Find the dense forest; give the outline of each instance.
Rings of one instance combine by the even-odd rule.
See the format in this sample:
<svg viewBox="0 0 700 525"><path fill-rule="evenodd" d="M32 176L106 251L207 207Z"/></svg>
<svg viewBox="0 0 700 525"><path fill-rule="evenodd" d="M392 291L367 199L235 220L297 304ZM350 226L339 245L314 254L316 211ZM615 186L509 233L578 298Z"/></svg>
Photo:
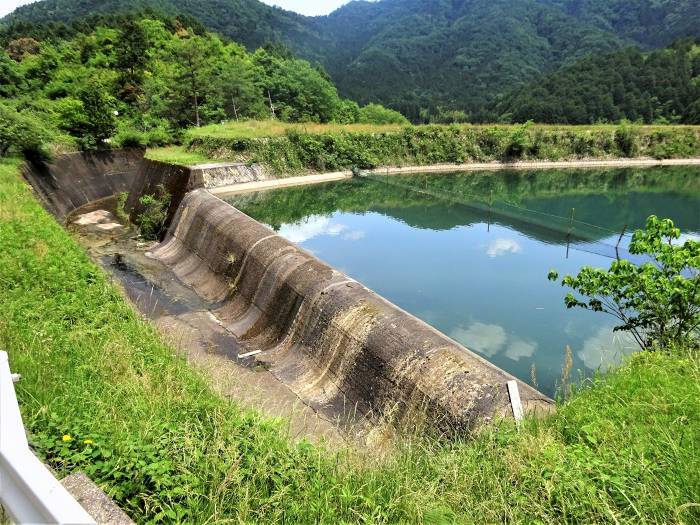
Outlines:
<svg viewBox="0 0 700 525"><path fill-rule="evenodd" d="M522 122L528 120L552 123L582 124L600 122L614 122L626 119L648 123L700 123L700 40L685 39L668 48L644 54L634 47L608 54L593 56L538 79L505 95L495 103L492 112L494 120Z"/></svg>
<svg viewBox="0 0 700 525"><path fill-rule="evenodd" d="M676 39L699 35L700 3L693 0L431 0L384 0L377 2L353 1L326 17L305 17L251 0L46 0L22 7L3 21L2 39L18 38L28 32L48 31L59 34L72 31L71 22L93 13L111 13L127 10L149 10L169 17L186 15L198 19L205 27L242 44L251 52L271 42L283 44L300 57L322 64L338 87L339 93L360 103L379 102L400 111L415 122L487 121L509 115L509 111L499 112L504 94L511 99L513 90L531 82L544 82L560 68L569 68L592 55L610 57L611 52L637 46L643 52L672 44ZM660 115L670 120L678 117L672 113ZM646 120L647 110L634 111ZM660 94L645 88L651 98ZM566 121L580 121L573 113ZM624 89L635 91L634 85L626 85ZM623 115L634 120L633 113Z"/></svg>
<svg viewBox="0 0 700 525"><path fill-rule="evenodd" d="M184 25L181 19L161 19L130 16L93 18L91 29L72 27L70 38L48 37L42 41L26 36L9 40L0 55L0 114L0 143L5 150L18 143L28 152L37 151L42 142L63 142L89 149L112 137L117 145L160 144L172 141L182 128L227 120L249 118L275 118L290 122L386 123L408 123L400 114L374 104L361 108L355 102L341 98L323 68L297 58L284 48L271 46L250 52L234 42L226 42L214 34Z"/></svg>

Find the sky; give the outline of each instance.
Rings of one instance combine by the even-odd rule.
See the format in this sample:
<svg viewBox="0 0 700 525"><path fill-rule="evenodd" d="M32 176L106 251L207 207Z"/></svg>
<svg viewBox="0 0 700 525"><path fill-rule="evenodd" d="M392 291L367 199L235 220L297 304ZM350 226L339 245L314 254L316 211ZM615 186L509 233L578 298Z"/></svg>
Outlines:
<svg viewBox="0 0 700 525"><path fill-rule="evenodd" d="M350 0L261 0L270 5L276 5L285 9L297 12L306 15L323 15L328 14ZM0 16L3 16L13 11L16 7L30 3L36 0L0 0Z"/></svg>

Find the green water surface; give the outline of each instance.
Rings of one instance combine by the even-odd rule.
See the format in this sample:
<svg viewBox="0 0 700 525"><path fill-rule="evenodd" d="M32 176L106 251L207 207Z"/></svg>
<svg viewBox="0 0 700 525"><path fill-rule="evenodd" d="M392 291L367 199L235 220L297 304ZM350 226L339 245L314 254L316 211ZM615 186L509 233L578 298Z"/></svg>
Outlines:
<svg viewBox="0 0 700 525"><path fill-rule="evenodd" d="M626 249L632 230L642 227L650 214L672 218L685 236L700 237L700 168L660 168L601 170L467 172L448 174L423 174L390 177L373 175L340 182L255 193L230 198L228 202L440 330L497 365L530 383L534 375L540 389L551 396L560 382L566 346L573 351L575 377L607 368L624 354L636 350L633 341L623 333L613 333L614 320L604 314L566 309L563 300L566 290L546 278L550 268L562 273L576 273L583 265L607 267L616 255L631 258Z"/></svg>

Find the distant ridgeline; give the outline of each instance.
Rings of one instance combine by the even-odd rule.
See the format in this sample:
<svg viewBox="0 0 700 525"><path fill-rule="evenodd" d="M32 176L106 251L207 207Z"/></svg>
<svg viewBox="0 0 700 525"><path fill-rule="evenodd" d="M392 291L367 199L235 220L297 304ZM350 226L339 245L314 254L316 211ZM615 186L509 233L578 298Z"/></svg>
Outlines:
<svg viewBox="0 0 700 525"><path fill-rule="evenodd" d="M505 121L533 120L572 123L622 119L700 123L694 101L698 100L698 50L692 40L678 43L666 50L643 54L700 34L700 2L672 0L413 0L353 1L326 17L305 17L251 0L46 0L22 7L5 19L4 42L23 36L66 35L77 28L69 24L91 14L149 10L167 17L180 16L182 25L191 26L192 16L207 28L238 41L252 51L269 42L281 43L299 56L321 63L338 87L340 94L364 104L374 101L396 109L416 122ZM591 91L593 100L586 100L585 93Z"/></svg>

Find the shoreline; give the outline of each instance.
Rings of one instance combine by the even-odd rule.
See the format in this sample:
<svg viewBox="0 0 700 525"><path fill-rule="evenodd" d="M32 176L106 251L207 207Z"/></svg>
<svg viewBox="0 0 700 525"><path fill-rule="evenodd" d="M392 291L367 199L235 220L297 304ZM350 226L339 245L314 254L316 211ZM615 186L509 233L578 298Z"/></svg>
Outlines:
<svg viewBox="0 0 700 525"><path fill-rule="evenodd" d="M524 170L529 169L614 168L673 166L700 166L700 157L679 159L623 159L555 161L532 161L500 162L453 164L441 164L421 166L381 167L366 171L381 175L395 175L415 173L443 173L465 171L494 171L508 169ZM226 185L207 188L210 193L219 196L227 196L295 186L317 184L342 180L352 178L354 173L350 170L317 174L311 174ZM190 167L194 169L209 169L232 166L233 162L195 166Z"/></svg>

